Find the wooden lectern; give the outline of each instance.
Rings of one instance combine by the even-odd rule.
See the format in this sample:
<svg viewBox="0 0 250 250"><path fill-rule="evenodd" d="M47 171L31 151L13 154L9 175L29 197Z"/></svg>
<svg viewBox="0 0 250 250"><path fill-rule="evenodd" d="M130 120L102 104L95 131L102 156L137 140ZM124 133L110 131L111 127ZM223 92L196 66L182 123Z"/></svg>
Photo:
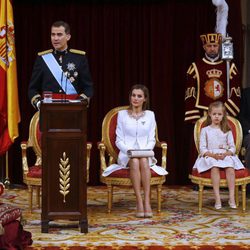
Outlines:
<svg viewBox="0 0 250 250"><path fill-rule="evenodd" d="M87 105L80 102L75 103L66 102L62 103L42 103L40 113L40 126L42 134L42 202L41 229L42 233L48 233L49 227L53 227L48 222L59 219L72 220L78 220L81 233L88 233L87 208L87 177L86 146L87 124L86 116L87 110Z"/></svg>

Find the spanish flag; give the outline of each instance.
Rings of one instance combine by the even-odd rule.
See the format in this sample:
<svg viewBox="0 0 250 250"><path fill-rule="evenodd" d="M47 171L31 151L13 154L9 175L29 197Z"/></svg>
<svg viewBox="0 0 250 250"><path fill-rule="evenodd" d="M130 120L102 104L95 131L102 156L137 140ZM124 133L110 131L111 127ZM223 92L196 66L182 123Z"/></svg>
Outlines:
<svg viewBox="0 0 250 250"><path fill-rule="evenodd" d="M0 0L0 155L4 154L8 150L10 146L14 141L15 138L18 137L18 124L20 121L20 116L18 96L16 61L14 30L13 13L12 4L11 0Z"/></svg>

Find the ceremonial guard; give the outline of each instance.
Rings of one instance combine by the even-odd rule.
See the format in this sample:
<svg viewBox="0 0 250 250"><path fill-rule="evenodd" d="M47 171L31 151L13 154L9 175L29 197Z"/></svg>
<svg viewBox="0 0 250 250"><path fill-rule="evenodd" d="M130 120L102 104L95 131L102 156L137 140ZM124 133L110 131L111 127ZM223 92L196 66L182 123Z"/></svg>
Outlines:
<svg viewBox="0 0 250 250"><path fill-rule="evenodd" d="M228 114L235 117L239 114L240 96L240 81L238 71L234 63L231 61L229 72L227 72L227 68L226 61L220 59L219 50L222 39L222 35L218 33L203 34L200 37L202 41L205 52L205 57L200 60L192 63L187 72L187 79L185 93L185 121L193 123L201 117L207 112L209 104L216 100L221 101L225 104ZM227 74L229 74L230 84L228 92L227 79ZM226 95L229 91L229 96Z"/></svg>
<svg viewBox="0 0 250 250"><path fill-rule="evenodd" d="M216 23L215 32L200 35L203 47L205 53L203 57L190 65L187 71L185 91L185 109L184 118L186 125L183 131L184 143L183 149L185 157L185 166L186 164L188 174L190 174L197 157L197 152L194 141L194 124L198 119L207 114L209 104L215 101L220 101L225 105L227 113L232 116L236 117L240 110L241 84L238 70L236 66L233 62L233 51L232 44L227 34L227 30L228 6L225 0L212 0L212 2L216 7Z"/></svg>
<svg viewBox="0 0 250 250"><path fill-rule="evenodd" d="M58 21L53 24L51 28L51 43L54 48L43 52L38 53L38 55L34 65L31 80L29 86L28 95L33 106L39 109L43 91L52 91L54 99L60 99L64 98L69 99L80 99L89 101L93 94L93 85L89 69L87 58L84 51L77 50L68 48L68 42L70 38L70 29L68 24L62 21Z"/></svg>

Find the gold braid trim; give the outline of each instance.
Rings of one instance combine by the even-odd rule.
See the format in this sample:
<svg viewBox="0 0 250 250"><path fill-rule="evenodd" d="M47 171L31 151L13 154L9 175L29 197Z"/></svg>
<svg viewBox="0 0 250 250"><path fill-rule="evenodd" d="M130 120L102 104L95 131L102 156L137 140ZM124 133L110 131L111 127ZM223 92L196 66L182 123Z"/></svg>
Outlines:
<svg viewBox="0 0 250 250"><path fill-rule="evenodd" d="M183 120L186 121L195 119L199 120L198 119L202 117L199 115L195 115L197 116L193 116L187 117Z"/></svg>
<svg viewBox="0 0 250 250"><path fill-rule="evenodd" d="M189 110L191 111L186 111L185 114L186 115L190 114L199 113L199 110Z"/></svg>
<svg viewBox="0 0 250 250"><path fill-rule="evenodd" d="M68 50L73 53L84 55L87 53L84 51L73 49Z"/></svg>
<svg viewBox="0 0 250 250"><path fill-rule="evenodd" d="M240 87L235 88L234 86L232 89L231 87L231 91L230 96L232 96L233 92L234 92L237 97L241 97L241 91Z"/></svg>
<svg viewBox="0 0 250 250"><path fill-rule="evenodd" d="M229 71L230 79L234 78L233 77L233 75L237 75L238 71L238 70L235 64L233 62L230 68L230 73Z"/></svg>
<svg viewBox="0 0 250 250"><path fill-rule="evenodd" d="M228 103L230 103L233 108L237 111L238 114L240 111L239 107L230 99L228 99Z"/></svg>
<svg viewBox="0 0 250 250"><path fill-rule="evenodd" d="M230 113L234 116L236 116L237 115L227 103L224 103L224 104L228 111L230 111Z"/></svg>
<svg viewBox="0 0 250 250"><path fill-rule="evenodd" d="M187 74L191 74L190 75L194 72L194 69L193 64L189 66L191 67L188 68Z"/></svg>
<svg viewBox="0 0 250 250"><path fill-rule="evenodd" d="M187 88L187 90L185 92L185 100L193 96L196 100L196 91L194 87L190 87L192 88Z"/></svg>
<svg viewBox="0 0 250 250"><path fill-rule="evenodd" d="M52 52L54 50L50 49L49 50L43 51L38 53L39 56L47 54Z"/></svg>

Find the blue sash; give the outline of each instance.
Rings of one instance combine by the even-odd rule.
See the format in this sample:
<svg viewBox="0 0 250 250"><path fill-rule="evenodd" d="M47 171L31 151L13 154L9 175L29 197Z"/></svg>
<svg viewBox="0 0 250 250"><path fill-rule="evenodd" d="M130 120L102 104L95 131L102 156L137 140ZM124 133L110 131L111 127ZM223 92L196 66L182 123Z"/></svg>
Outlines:
<svg viewBox="0 0 250 250"><path fill-rule="evenodd" d="M64 91L65 93L69 95L73 94L77 94L77 92L76 90L69 79L65 76L60 66L53 55L51 54L53 53L49 53L42 56L42 57L49 69L58 83Z"/></svg>

